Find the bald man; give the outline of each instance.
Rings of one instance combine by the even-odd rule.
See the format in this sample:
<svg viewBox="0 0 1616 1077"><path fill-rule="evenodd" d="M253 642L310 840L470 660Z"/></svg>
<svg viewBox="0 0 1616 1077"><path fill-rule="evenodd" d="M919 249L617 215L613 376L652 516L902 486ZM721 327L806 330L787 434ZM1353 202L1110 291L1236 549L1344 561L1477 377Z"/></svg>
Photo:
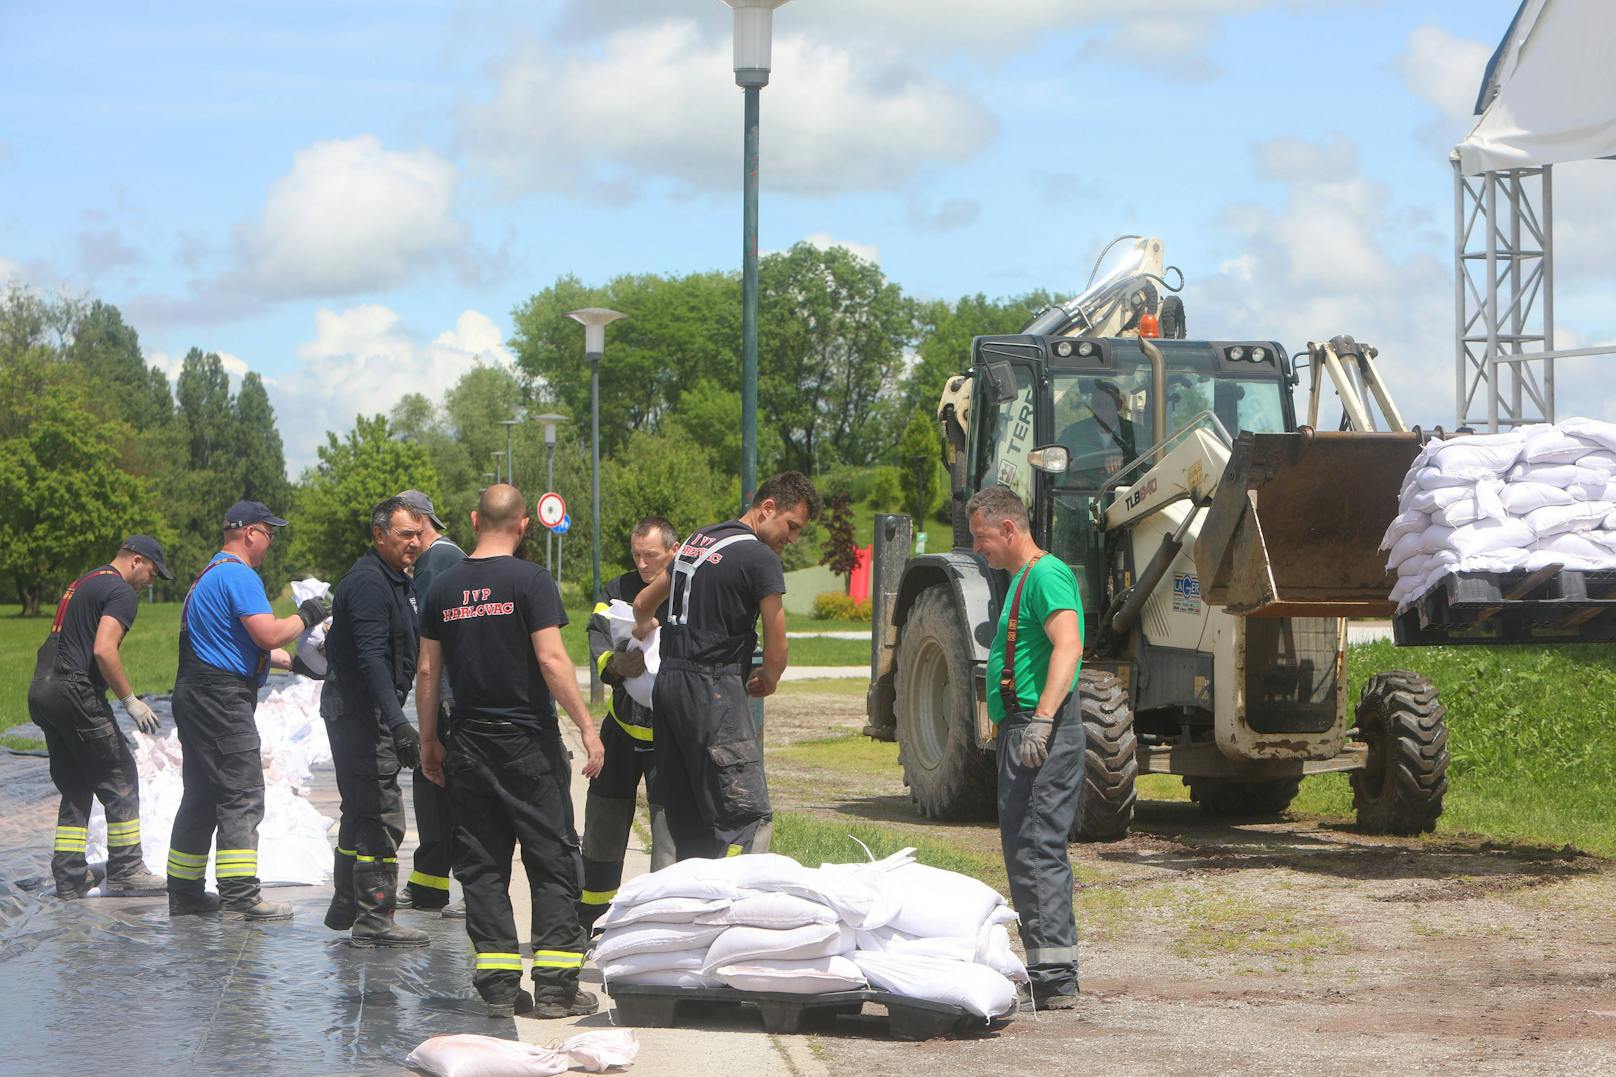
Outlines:
<svg viewBox="0 0 1616 1077"><path fill-rule="evenodd" d="M577 918L582 866L570 795L570 758L561 740L555 706L558 701L577 727L588 759L582 772L593 779L602 769L603 748L577 686L574 668L560 637L567 620L556 584L545 568L513 556L530 525L525 502L515 487L499 483L486 489L471 519L478 541L470 556L440 573L421 603L421 636L416 691L424 776L448 790L458 853L454 871L462 885L468 934L477 954L473 982L493 1018L531 1012L537 1017L558 1018L587 1015L598 1009L597 997L576 987L588 939ZM520 841L531 897L532 995L521 989L523 966L509 890L513 850ZM446 671L452 695L447 753L438 731L440 673Z"/></svg>

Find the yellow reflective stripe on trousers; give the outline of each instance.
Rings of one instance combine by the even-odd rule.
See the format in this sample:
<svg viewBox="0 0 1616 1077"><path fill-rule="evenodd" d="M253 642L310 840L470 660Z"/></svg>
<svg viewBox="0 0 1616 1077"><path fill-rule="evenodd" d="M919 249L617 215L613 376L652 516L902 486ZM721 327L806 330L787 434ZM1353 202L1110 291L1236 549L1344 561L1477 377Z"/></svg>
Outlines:
<svg viewBox="0 0 1616 1077"><path fill-rule="evenodd" d="M413 885L448 891L450 887L450 879L446 877L430 876L415 869L408 878L408 884Z"/></svg>
<svg viewBox="0 0 1616 1077"><path fill-rule="evenodd" d="M351 857L357 856L356 850L343 849L340 847L336 847L336 854Z"/></svg>
<svg viewBox="0 0 1616 1077"><path fill-rule="evenodd" d="M476 969L480 971L487 970L497 970L522 972L520 953L478 953L476 957Z"/></svg>
<svg viewBox="0 0 1616 1077"><path fill-rule="evenodd" d="M618 726L627 734L634 739L649 743L653 740L653 730L649 727L640 726L626 723L616 716L613 710L611 716Z"/></svg>
<svg viewBox="0 0 1616 1077"><path fill-rule="evenodd" d="M397 863L397 857L384 857L368 856L360 854L355 854L356 861L362 863Z"/></svg>
<svg viewBox="0 0 1616 1077"><path fill-rule="evenodd" d="M736 844L730 844L725 854L725 858L734 857L742 854L743 850L743 846Z"/></svg>
<svg viewBox="0 0 1616 1077"><path fill-rule="evenodd" d="M54 852L81 852L85 850L87 843L87 828L83 827L66 826L58 825L55 830L54 839Z"/></svg>
<svg viewBox="0 0 1616 1077"><path fill-rule="evenodd" d="M615 888L608 891L600 891L582 890L580 897L581 903L588 905L601 905L608 904L619 891Z"/></svg>
<svg viewBox="0 0 1616 1077"><path fill-rule="evenodd" d="M533 964L535 968L541 967L548 968L577 968L583 965L583 954L574 952L543 950L535 950Z"/></svg>
<svg viewBox="0 0 1616 1077"><path fill-rule="evenodd" d="M219 849L215 856L215 872L218 879L256 876L258 855L256 850L231 850Z"/></svg>
<svg viewBox="0 0 1616 1077"><path fill-rule="evenodd" d="M188 853L173 849L169 849L168 858L171 862L177 862L191 866L206 866L209 855L205 852L197 854Z"/></svg>
<svg viewBox="0 0 1616 1077"><path fill-rule="evenodd" d="M189 881L201 880L205 874L208 854L191 854L170 850L168 856L166 870L168 875L174 878Z"/></svg>

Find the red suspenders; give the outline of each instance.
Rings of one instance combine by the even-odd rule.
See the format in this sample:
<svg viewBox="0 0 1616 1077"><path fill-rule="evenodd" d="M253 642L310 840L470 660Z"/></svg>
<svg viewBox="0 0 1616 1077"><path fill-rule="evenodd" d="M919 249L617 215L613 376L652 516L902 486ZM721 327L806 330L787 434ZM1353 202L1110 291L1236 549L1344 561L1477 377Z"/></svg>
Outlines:
<svg viewBox="0 0 1616 1077"><path fill-rule="evenodd" d="M59 602L58 608L51 629L51 634L59 633L71 600L76 590L83 584L89 580L102 575L119 575L115 570L108 568L94 571L78 579L68 586Z"/></svg>
<svg viewBox="0 0 1616 1077"><path fill-rule="evenodd" d="M1014 663L1019 624L1019 617L1022 592L1033 568L1045 553L1041 551L1030 560L1016 588L1012 598L1007 626L1005 654L998 685L1005 718L1022 709L1016 684Z"/></svg>

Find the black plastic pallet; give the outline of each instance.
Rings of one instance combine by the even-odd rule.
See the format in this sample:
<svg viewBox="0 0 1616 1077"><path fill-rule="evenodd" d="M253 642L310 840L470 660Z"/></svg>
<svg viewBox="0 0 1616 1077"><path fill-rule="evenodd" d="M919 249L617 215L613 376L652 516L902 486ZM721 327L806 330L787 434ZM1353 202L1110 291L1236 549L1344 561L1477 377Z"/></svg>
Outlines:
<svg viewBox="0 0 1616 1077"><path fill-rule="evenodd" d="M1464 572L1448 574L1421 597L1393 616L1393 637L1398 646L1519 644L1616 641L1616 571L1579 571L1551 565L1539 570L1502 573Z"/></svg>
<svg viewBox="0 0 1616 1077"><path fill-rule="evenodd" d="M812 1021L859 1015L867 1001L887 1007L889 1033L892 1039L914 1041L943 1037L977 1035L1006 1026L1015 1011L990 1020L957 1007L870 989L811 994L743 991L731 988L681 988L645 985L613 984L609 990L620 1024L639 1027L674 1027L682 1009L694 1005L746 1005L758 1009L767 1033L796 1034Z"/></svg>

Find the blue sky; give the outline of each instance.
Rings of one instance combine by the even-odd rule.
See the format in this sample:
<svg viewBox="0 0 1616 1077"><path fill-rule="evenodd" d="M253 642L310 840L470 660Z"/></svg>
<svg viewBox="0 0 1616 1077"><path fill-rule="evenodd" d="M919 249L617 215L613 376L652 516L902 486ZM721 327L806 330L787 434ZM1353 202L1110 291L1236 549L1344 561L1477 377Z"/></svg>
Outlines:
<svg viewBox="0 0 1616 1077"><path fill-rule="evenodd" d="M287 3L8 6L9 63L0 74L0 277L107 299L126 312L151 361L172 369L191 345L217 351L268 380L295 473L322 435L415 389L437 396L475 362L504 362L512 307L565 272L598 282L618 273L734 268L739 260L741 98L730 73L729 11L716 0L562 0L518 4ZM908 293L931 297L1079 289L1100 246L1124 231L1160 235L1183 273L1192 335L1272 336L1290 345L1347 331L1382 347L1393 386L1413 421L1452 423L1451 181L1446 152L1464 133L1484 62L1512 17L1517 1L1115 0L794 0L776 13L773 82L763 93L762 247L839 242L874 258ZM1603 262L1616 241L1616 166L1603 163L1557 169L1561 347L1616 338L1612 272ZM1562 364L1560 408L1616 418L1602 366Z"/></svg>

